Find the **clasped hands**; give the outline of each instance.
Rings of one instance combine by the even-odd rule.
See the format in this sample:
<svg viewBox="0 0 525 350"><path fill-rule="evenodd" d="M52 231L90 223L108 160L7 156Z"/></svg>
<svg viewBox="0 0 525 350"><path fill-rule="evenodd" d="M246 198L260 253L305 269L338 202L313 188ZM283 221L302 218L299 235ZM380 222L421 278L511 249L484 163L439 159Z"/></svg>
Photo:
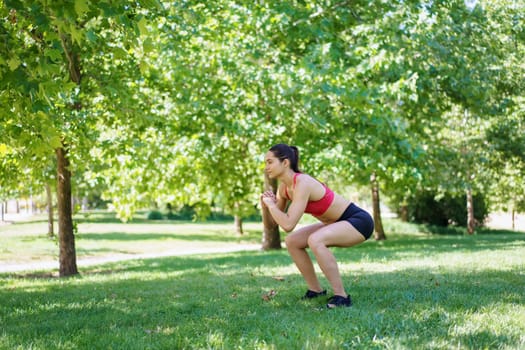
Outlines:
<svg viewBox="0 0 525 350"><path fill-rule="evenodd" d="M264 206L268 207L269 208L275 206L277 202L277 199L275 195L272 191L265 191L261 196L261 200Z"/></svg>

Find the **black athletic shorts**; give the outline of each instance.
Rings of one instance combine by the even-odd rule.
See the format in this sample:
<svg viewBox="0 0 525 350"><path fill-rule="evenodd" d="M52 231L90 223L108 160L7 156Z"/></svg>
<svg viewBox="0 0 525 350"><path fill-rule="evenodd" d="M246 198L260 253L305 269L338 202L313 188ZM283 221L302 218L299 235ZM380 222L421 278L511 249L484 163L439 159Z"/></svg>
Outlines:
<svg viewBox="0 0 525 350"><path fill-rule="evenodd" d="M355 228L364 236L366 241L372 235L374 228L374 223L373 219L370 214L353 203L351 203L345 211L337 221L348 221Z"/></svg>

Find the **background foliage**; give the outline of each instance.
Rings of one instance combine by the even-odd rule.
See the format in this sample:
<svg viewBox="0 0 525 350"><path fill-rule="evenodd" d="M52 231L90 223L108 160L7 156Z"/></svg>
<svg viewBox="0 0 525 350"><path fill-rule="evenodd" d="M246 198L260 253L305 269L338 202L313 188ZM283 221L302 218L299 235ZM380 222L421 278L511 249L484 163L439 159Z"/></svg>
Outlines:
<svg viewBox="0 0 525 350"><path fill-rule="evenodd" d="M169 2L150 0L135 1L7 1L0 2L0 106L0 196L4 199L28 195L54 180L54 148L68 146L75 196L82 197L96 193L115 207L123 221L131 218L138 208L171 205L179 209L188 204L205 216L213 205L239 216L254 214L262 184L262 156L272 143L285 142L300 146L304 171L313 172L337 188L368 184L371 172L377 173L384 193L396 205L403 205L420 190L456 197L468 188L491 199L491 205L523 211L524 127L524 8L524 1L339 1L270 1L250 2L221 0ZM77 83L71 80L71 59L78 59L80 79Z"/></svg>

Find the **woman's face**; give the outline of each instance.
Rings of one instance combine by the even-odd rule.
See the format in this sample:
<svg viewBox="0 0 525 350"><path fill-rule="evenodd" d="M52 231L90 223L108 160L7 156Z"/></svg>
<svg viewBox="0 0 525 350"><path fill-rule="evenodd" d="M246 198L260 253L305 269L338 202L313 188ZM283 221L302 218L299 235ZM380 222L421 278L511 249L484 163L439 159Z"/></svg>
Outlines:
<svg viewBox="0 0 525 350"><path fill-rule="evenodd" d="M284 162L282 162L276 157L275 156L272 151L268 151L265 157L265 170L269 177L271 178L275 178L277 177L283 172L284 168Z"/></svg>

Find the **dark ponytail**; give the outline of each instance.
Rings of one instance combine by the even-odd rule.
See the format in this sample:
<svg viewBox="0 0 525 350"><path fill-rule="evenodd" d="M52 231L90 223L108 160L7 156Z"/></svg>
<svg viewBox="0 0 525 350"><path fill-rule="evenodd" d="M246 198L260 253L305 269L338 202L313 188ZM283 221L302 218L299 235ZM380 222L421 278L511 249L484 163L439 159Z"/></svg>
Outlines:
<svg viewBox="0 0 525 350"><path fill-rule="evenodd" d="M276 144L269 149L274 155L277 158L282 162L287 158L290 162L290 166L293 171L300 174L299 165L299 149L295 146L290 146L286 144Z"/></svg>

